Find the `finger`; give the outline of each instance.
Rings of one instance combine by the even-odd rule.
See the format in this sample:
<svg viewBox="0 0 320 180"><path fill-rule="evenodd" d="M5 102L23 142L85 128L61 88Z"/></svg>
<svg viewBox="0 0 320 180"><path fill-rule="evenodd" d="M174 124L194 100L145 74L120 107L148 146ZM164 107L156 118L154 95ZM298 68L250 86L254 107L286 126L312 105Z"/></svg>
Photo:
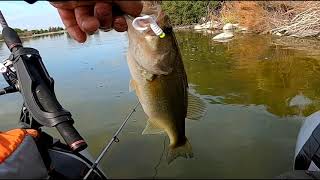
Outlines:
<svg viewBox="0 0 320 180"><path fill-rule="evenodd" d="M75 16L77 23L82 31L83 31L89 34L93 34L98 28L100 26L99 22L97 18L93 16L93 6L81 6L75 8Z"/></svg>
<svg viewBox="0 0 320 180"><path fill-rule="evenodd" d="M125 19L123 16L115 16L113 20L113 27L116 31L121 32L127 31L128 27Z"/></svg>
<svg viewBox="0 0 320 180"><path fill-rule="evenodd" d="M70 9L70 10L75 8L75 6L76 2L70 1L71 2L56 1L54 2L49 2L51 5L59 9Z"/></svg>
<svg viewBox="0 0 320 180"><path fill-rule="evenodd" d="M87 6L92 5L96 2L92 1L56 1L52 2L51 0L50 4L57 8L64 9L68 9L72 10L77 7L80 6Z"/></svg>
<svg viewBox="0 0 320 180"><path fill-rule="evenodd" d="M94 14L97 18L99 21L100 25L100 29L104 30L106 31L111 29L112 23L112 5L109 3L105 3L99 2L97 3L96 4L94 10Z"/></svg>
<svg viewBox="0 0 320 180"><path fill-rule="evenodd" d="M81 43L85 42L86 40L86 34L81 30L76 21L75 14L74 16L74 11L72 10L58 9L58 12L62 20L62 21L71 37L77 41Z"/></svg>
<svg viewBox="0 0 320 180"><path fill-rule="evenodd" d="M123 12L132 16L136 16L140 15L141 11L142 11L143 5L141 2L142 1L128 1L118 0L113 2L118 5Z"/></svg>

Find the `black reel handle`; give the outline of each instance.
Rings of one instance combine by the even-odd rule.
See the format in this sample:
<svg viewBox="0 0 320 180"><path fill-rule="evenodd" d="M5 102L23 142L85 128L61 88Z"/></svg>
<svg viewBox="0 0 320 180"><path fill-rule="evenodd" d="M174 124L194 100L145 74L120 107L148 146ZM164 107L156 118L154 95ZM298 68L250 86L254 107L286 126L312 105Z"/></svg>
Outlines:
<svg viewBox="0 0 320 180"><path fill-rule="evenodd" d="M15 68L18 81L19 90L24 99L24 104L32 116L40 125L50 127L56 127L63 138L72 150L78 152L88 147L86 143L74 127L73 125L74 121L71 117L71 113L65 110L60 104L55 96L54 87L54 80L49 75L43 63L40 55L38 51L32 48L24 48L18 35L13 29L9 27L0 10L0 22L3 28L2 34L7 46L12 53L10 59L13 63L13 67Z"/></svg>

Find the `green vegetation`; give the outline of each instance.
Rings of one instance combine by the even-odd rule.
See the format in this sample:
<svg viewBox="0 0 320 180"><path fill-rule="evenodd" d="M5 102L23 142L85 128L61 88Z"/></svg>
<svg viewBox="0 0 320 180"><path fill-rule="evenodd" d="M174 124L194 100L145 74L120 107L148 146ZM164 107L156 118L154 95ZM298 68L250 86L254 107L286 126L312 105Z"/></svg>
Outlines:
<svg viewBox="0 0 320 180"><path fill-rule="evenodd" d="M163 1L161 5L164 10L169 16L173 25L187 25L195 23L197 23L200 21L202 17L208 17L209 13L213 10L214 10L220 6L221 2L217 1Z"/></svg>
<svg viewBox="0 0 320 180"><path fill-rule="evenodd" d="M64 30L64 28L60 27L50 27L47 29L39 29L31 30L15 28L14 29L21 37L30 36L38 34L48 33L52 32L56 32ZM3 40L2 34L0 34L0 40Z"/></svg>
<svg viewBox="0 0 320 180"><path fill-rule="evenodd" d="M44 29L36 30L31 30L32 34L41 34L51 32L55 32L65 30L61 27L49 27L49 29L48 30Z"/></svg>
<svg viewBox="0 0 320 180"><path fill-rule="evenodd" d="M320 1L222 1L164 1L162 1L161 5L164 10L169 16L173 25L177 26L182 25L191 25L195 23L202 23L208 21L219 21L223 24L228 23L237 23L253 32L260 33L268 33L289 36L302 37L320 37L320 25L319 27L320 19Z"/></svg>

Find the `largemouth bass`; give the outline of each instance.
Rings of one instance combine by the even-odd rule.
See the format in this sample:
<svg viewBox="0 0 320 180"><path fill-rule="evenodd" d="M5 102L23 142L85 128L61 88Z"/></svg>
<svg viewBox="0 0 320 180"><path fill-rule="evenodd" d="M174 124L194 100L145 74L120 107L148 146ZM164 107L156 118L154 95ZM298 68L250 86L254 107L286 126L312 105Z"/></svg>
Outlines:
<svg viewBox="0 0 320 180"><path fill-rule="evenodd" d="M187 158L193 157L192 147L185 135L185 121L186 117L190 119L197 120L202 118L205 112L205 104L198 98L189 94L187 77L179 49L177 43L175 35L168 16L162 11L159 4L151 1L143 2L144 6L141 14L146 15L154 16L158 24L166 34L164 38L157 37L150 28L143 32L138 31L132 27L132 18L127 17L129 45L128 49L127 60L132 79L130 83L130 88L135 91L144 111L149 118L143 134L154 134L166 132L170 140L169 151L167 158L169 163L176 158L180 156Z"/></svg>

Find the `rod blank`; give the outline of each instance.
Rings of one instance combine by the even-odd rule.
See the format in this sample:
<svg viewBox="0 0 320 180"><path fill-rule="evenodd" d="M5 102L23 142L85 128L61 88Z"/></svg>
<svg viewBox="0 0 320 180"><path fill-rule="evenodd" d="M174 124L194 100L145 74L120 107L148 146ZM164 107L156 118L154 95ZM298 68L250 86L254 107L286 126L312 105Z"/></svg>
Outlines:
<svg viewBox="0 0 320 180"><path fill-rule="evenodd" d="M8 25L0 9L0 23L2 27L3 28L8 27Z"/></svg>
<svg viewBox="0 0 320 180"><path fill-rule="evenodd" d="M98 165L100 161L103 157L105 154L109 149L113 143L119 141L118 137L117 137L125 125L132 115L136 110L137 106L141 103L138 101L134 107L133 107L131 111L127 116L126 118L112 138L107 145L100 154L98 158L96 160L91 166L90 170L87 173L84 178L84 180L88 180L87 179L91 173Z"/></svg>

